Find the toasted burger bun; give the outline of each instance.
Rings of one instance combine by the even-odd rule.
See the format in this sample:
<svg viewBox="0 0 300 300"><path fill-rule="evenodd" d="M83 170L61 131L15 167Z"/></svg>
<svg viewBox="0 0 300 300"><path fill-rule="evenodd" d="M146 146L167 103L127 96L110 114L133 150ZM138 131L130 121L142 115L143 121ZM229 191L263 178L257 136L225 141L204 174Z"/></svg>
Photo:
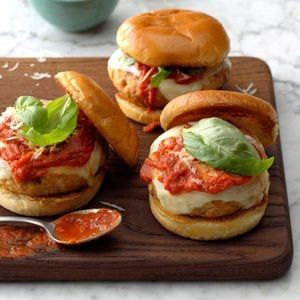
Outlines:
<svg viewBox="0 0 300 300"><path fill-rule="evenodd" d="M87 204L96 194L102 183L104 176L104 170L103 168L98 171L95 177L94 184L91 186L82 189L67 193L63 194L58 194L51 196L45 196L35 197L17 193L12 192L4 188L0 184L0 205L10 211L21 215L30 216L51 216L60 214L75 210Z"/></svg>
<svg viewBox="0 0 300 300"><path fill-rule="evenodd" d="M2 175L6 174L7 177L0 179L0 186L10 192L24 194L30 196L45 196L57 194L66 193L85 188L94 184L96 172L103 167L106 161L108 152L108 147L106 143L102 142L98 139L95 144L95 146L87 163L81 167L63 166L49 168L46 172L45 175L32 181L20 182L15 181L12 175L8 164L0 164L0 171Z"/></svg>
<svg viewBox="0 0 300 300"><path fill-rule="evenodd" d="M150 110L144 106L140 106L131 101L120 93L117 93L115 96L117 102L120 107L120 108L127 117L139 123L143 124L147 124L151 123L160 119L161 110L160 109Z"/></svg>
<svg viewBox="0 0 300 300"><path fill-rule="evenodd" d="M166 130L177 125L183 124L187 122L196 121L209 117L219 117L230 122L239 127L251 130L258 138L264 146L269 146L275 142L278 132L278 127L276 113L272 105L265 101L253 96L243 93L227 91L215 91L210 90L206 91L198 91L189 93L178 97L166 105L160 117L161 125L165 131Z"/></svg>
<svg viewBox="0 0 300 300"><path fill-rule="evenodd" d="M223 61L229 51L229 39L223 27L220 22L210 16L200 12L178 9L165 9L141 14L127 19L119 28L117 35L117 43L122 50L138 61L149 66L158 66L162 65L169 66L213 66Z"/></svg>
<svg viewBox="0 0 300 300"><path fill-rule="evenodd" d="M134 127L130 124L128 120L116 104L111 100L97 83L88 76L72 71L68 71L64 72L61 72L55 75L55 79L62 87L77 103L80 108L94 125L98 131L124 161L130 166L134 166L137 160L139 147L138 142L138 138Z"/></svg>
<svg viewBox="0 0 300 300"><path fill-rule="evenodd" d="M151 211L159 223L165 228L171 232L184 237L196 240L215 240L231 238L242 234L254 228L260 221L264 214L267 204L267 195L263 198L262 202L258 205L245 210L240 211L232 215L224 217L214 218L191 217L186 215L174 215L162 207L153 190L153 187L150 183L149 188L149 195Z"/></svg>

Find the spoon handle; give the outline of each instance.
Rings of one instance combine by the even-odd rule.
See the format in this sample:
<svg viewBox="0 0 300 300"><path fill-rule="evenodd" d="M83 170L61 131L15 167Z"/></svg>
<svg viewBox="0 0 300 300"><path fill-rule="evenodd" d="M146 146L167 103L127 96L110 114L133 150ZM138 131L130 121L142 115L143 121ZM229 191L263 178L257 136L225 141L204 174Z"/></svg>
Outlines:
<svg viewBox="0 0 300 300"><path fill-rule="evenodd" d="M14 222L25 223L33 224L44 228L47 227L44 225L47 225L43 221L27 217L13 216L0 216L0 223Z"/></svg>

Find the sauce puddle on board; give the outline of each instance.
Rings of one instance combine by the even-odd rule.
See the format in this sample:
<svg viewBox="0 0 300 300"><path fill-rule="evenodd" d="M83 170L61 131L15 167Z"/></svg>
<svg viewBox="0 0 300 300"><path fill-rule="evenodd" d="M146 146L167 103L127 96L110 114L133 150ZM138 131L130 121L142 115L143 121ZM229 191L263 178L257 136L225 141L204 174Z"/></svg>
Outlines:
<svg viewBox="0 0 300 300"><path fill-rule="evenodd" d="M105 233L111 229L115 228L119 223L121 218L120 214L115 210L103 208L95 212L83 213L71 213L60 218L55 221L55 230L54 228L55 235L59 240L74 243L96 236L100 235L101 233Z"/></svg>
<svg viewBox="0 0 300 300"><path fill-rule="evenodd" d="M35 255L38 254L50 252L58 249L58 245L54 242L50 240L46 233L41 229L37 227L25 227L6 225L0 225L0 258L5 258L12 259Z"/></svg>

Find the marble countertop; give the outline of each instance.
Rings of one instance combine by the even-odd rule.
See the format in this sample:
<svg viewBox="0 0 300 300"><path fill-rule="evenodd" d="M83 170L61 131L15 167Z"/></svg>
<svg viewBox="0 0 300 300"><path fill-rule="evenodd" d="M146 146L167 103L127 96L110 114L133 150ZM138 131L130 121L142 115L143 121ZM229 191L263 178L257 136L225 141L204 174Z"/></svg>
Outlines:
<svg viewBox="0 0 300 300"><path fill-rule="evenodd" d="M10 283L0 283L0 300L55 299L121 299L126 300L143 299L242 299L299 299L300 295L300 231L296 220L300 218L300 177L298 173L300 166L300 136L298 131L300 127L300 42L300 1L294 0L230 0L203 0L199 1L185 0L121 0L117 8L109 20L99 28L85 33L77 34L61 32L40 19L24 0L11 0L9 1L0 1L0 56L20 57L25 56L108 56L116 49L115 36L118 25L126 18L136 13L162 7L182 7L202 10L220 19L229 33L232 42L231 55L240 55L257 56L267 61L271 68L275 83L275 91L278 109L291 216L294 242L294 260L290 271L279 280L260 282L210 282L176 283L167 282L146 283L136 282L112 283L108 282Z"/></svg>

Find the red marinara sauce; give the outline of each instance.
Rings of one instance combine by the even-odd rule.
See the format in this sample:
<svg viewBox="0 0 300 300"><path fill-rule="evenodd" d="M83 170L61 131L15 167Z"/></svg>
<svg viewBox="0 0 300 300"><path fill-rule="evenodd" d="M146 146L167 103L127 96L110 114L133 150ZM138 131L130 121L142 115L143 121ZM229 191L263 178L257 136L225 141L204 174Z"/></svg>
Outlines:
<svg viewBox="0 0 300 300"><path fill-rule="evenodd" d="M157 95L157 88L151 87L151 77L158 72L158 67L151 67L136 61L136 68L140 71L140 75L138 83L138 88L146 106L151 109L154 105L155 100ZM202 72L193 75L187 74L183 72L178 68L172 68L172 71L168 78L172 79L178 84L188 84L196 81L203 77Z"/></svg>
<svg viewBox="0 0 300 300"><path fill-rule="evenodd" d="M154 131L155 129L160 127L161 125L159 120L155 120L157 121L154 121L143 127L143 132L149 133L150 132Z"/></svg>
<svg viewBox="0 0 300 300"><path fill-rule="evenodd" d="M103 208L94 212L90 212L85 214L79 213L74 212L66 215L60 218L55 221L55 227L54 231L56 236L59 240L66 241L71 243L75 243L81 241L99 234L104 233L116 227L120 223L121 219L120 213L115 210Z"/></svg>
<svg viewBox="0 0 300 300"><path fill-rule="evenodd" d="M66 166L79 167L85 164L88 160L94 148L96 137L96 131L93 125L81 111L78 116L78 123L74 133L65 141L59 144L55 148L47 147L46 146L41 155L35 158L34 155L36 148L32 148L24 138L20 136L17 136L17 132L9 127L11 121L10 117L0 124L0 141L5 143L5 147L0 147L0 157L8 163L11 169L14 179L19 182L26 182L37 179L45 175L47 169L51 167Z"/></svg>
<svg viewBox="0 0 300 300"><path fill-rule="evenodd" d="M139 62L137 62L136 65L137 69L140 71L140 75L138 83L138 89L139 87L140 94L144 100L145 105L150 108L153 107L157 92L157 89L151 87L151 78L156 72L157 74L157 67L150 67L146 65Z"/></svg>
<svg viewBox="0 0 300 300"><path fill-rule="evenodd" d="M54 242L48 238L47 234L41 229L36 227L31 227L27 226L22 227L7 225L0 225L0 258L13 259L28 256L30 256L42 253L47 253L58 249L58 245Z"/></svg>
<svg viewBox="0 0 300 300"><path fill-rule="evenodd" d="M184 148L182 136L172 137L163 140L160 144L158 150L150 155L145 161L140 171L140 175L143 180L148 183L152 181L154 173L159 174L157 178L171 194L176 194L184 192L200 191L212 194L217 194L232 186L236 186L245 184L250 181L251 177L238 175L215 169L212 167L204 164L192 157ZM182 153L186 159L190 161L190 167L184 162L178 153Z"/></svg>

